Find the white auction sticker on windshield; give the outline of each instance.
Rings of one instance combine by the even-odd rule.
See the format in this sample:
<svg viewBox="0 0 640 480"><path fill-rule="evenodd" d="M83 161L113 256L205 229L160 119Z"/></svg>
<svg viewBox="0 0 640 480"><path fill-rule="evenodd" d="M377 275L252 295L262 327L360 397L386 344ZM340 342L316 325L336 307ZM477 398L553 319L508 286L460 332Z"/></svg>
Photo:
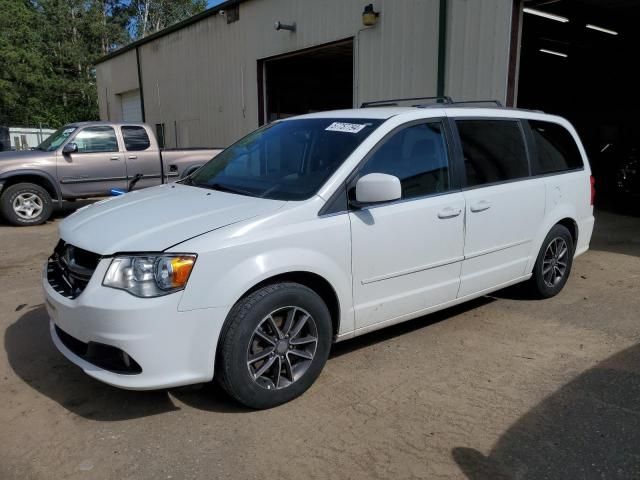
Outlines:
<svg viewBox="0 0 640 480"><path fill-rule="evenodd" d="M350 133L358 133L367 126L364 124L358 124L338 122L334 122L325 129L327 131L332 131Z"/></svg>

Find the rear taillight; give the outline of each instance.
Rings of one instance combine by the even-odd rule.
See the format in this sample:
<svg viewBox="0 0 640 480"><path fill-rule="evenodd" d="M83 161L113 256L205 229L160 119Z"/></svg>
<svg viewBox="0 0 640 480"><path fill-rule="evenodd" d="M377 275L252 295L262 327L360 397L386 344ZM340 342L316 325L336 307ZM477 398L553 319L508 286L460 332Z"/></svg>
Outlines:
<svg viewBox="0 0 640 480"><path fill-rule="evenodd" d="M590 184L591 198L590 203L592 207L594 204L595 199L596 195L595 182L596 184L595 179L593 175L591 175L590 178Z"/></svg>

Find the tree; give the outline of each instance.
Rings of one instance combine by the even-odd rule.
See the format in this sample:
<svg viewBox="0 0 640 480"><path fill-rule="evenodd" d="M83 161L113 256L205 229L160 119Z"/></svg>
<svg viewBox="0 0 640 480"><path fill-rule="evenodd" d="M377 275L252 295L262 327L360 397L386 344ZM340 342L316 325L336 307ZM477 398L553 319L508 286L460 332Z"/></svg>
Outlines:
<svg viewBox="0 0 640 480"><path fill-rule="evenodd" d="M46 112L45 99L32 93L43 89L48 90L49 80L45 51L42 47L42 40L38 25L39 17L28 2L18 2L14 0L0 0L0 69L0 124L48 122L50 120Z"/></svg>
<svg viewBox="0 0 640 480"><path fill-rule="evenodd" d="M134 25L135 38L139 39L156 32L198 13L202 11L207 7L207 0L133 0L131 3L132 15L134 18Z"/></svg>
<svg viewBox="0 0 640 480"><path fill-rule="evenodd" d="M54 127L73 121L93 120L98 118L96 85L94 65L99 58L137 38L150 34L206 9L206 0L0 0L0 125L36 125L40 123Z"/></svg>

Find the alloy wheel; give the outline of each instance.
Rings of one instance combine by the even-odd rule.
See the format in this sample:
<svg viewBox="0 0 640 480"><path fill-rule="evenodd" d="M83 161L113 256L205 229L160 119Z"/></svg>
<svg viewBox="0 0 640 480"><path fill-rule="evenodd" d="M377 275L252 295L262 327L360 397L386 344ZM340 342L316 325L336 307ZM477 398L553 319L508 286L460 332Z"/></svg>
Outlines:
<svg viewBox="0 0 640 480"><path fill-rule="evenodd" d="M251 377L261 387L272 390L285 388L300 379L309 368L314 358L318 342L318 333L315 321L311 315L304 309L294 306L286 306L273 311L260 322L252 334L247 351L247 366Z"/></svg>
<svg viewBox="0 0 640 480"><path fill-rule="evenodd" d="M548 245L543 258L542 271L542 276L545 284L549 287L554 288L564 277L567 269L568 249L566 241L560 237L556 237Z"/></svg>
<svg viewBox="0 0 640 480"><path fill-rule="evenodd" d="M37 194L29 192L22 193L15 197L12 204L14 212L21 218L27 220L32 220L38 217L42 212L44 208L43 200Z"/></svg>

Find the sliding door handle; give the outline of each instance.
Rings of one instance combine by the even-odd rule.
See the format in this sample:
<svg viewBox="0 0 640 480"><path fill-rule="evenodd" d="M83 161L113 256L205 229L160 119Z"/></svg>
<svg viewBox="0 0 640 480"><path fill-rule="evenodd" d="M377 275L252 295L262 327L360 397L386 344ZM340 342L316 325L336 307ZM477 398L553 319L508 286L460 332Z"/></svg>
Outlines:
<svg viewBox="0 0 640 480"><path fill-rule="evenodd" d="M470 210L475 213L480 212L487 210L491 207L491 203L485 200L483 200L471 206L470 205Z"/></svg>
<svg viewBox="0 0 640 480"><path fill-rule="evenodd" d="M442 210L438 212L438 218L443 219L453 218L456 217L461 214L462 210L459 208L447 207Z"/></svg>

